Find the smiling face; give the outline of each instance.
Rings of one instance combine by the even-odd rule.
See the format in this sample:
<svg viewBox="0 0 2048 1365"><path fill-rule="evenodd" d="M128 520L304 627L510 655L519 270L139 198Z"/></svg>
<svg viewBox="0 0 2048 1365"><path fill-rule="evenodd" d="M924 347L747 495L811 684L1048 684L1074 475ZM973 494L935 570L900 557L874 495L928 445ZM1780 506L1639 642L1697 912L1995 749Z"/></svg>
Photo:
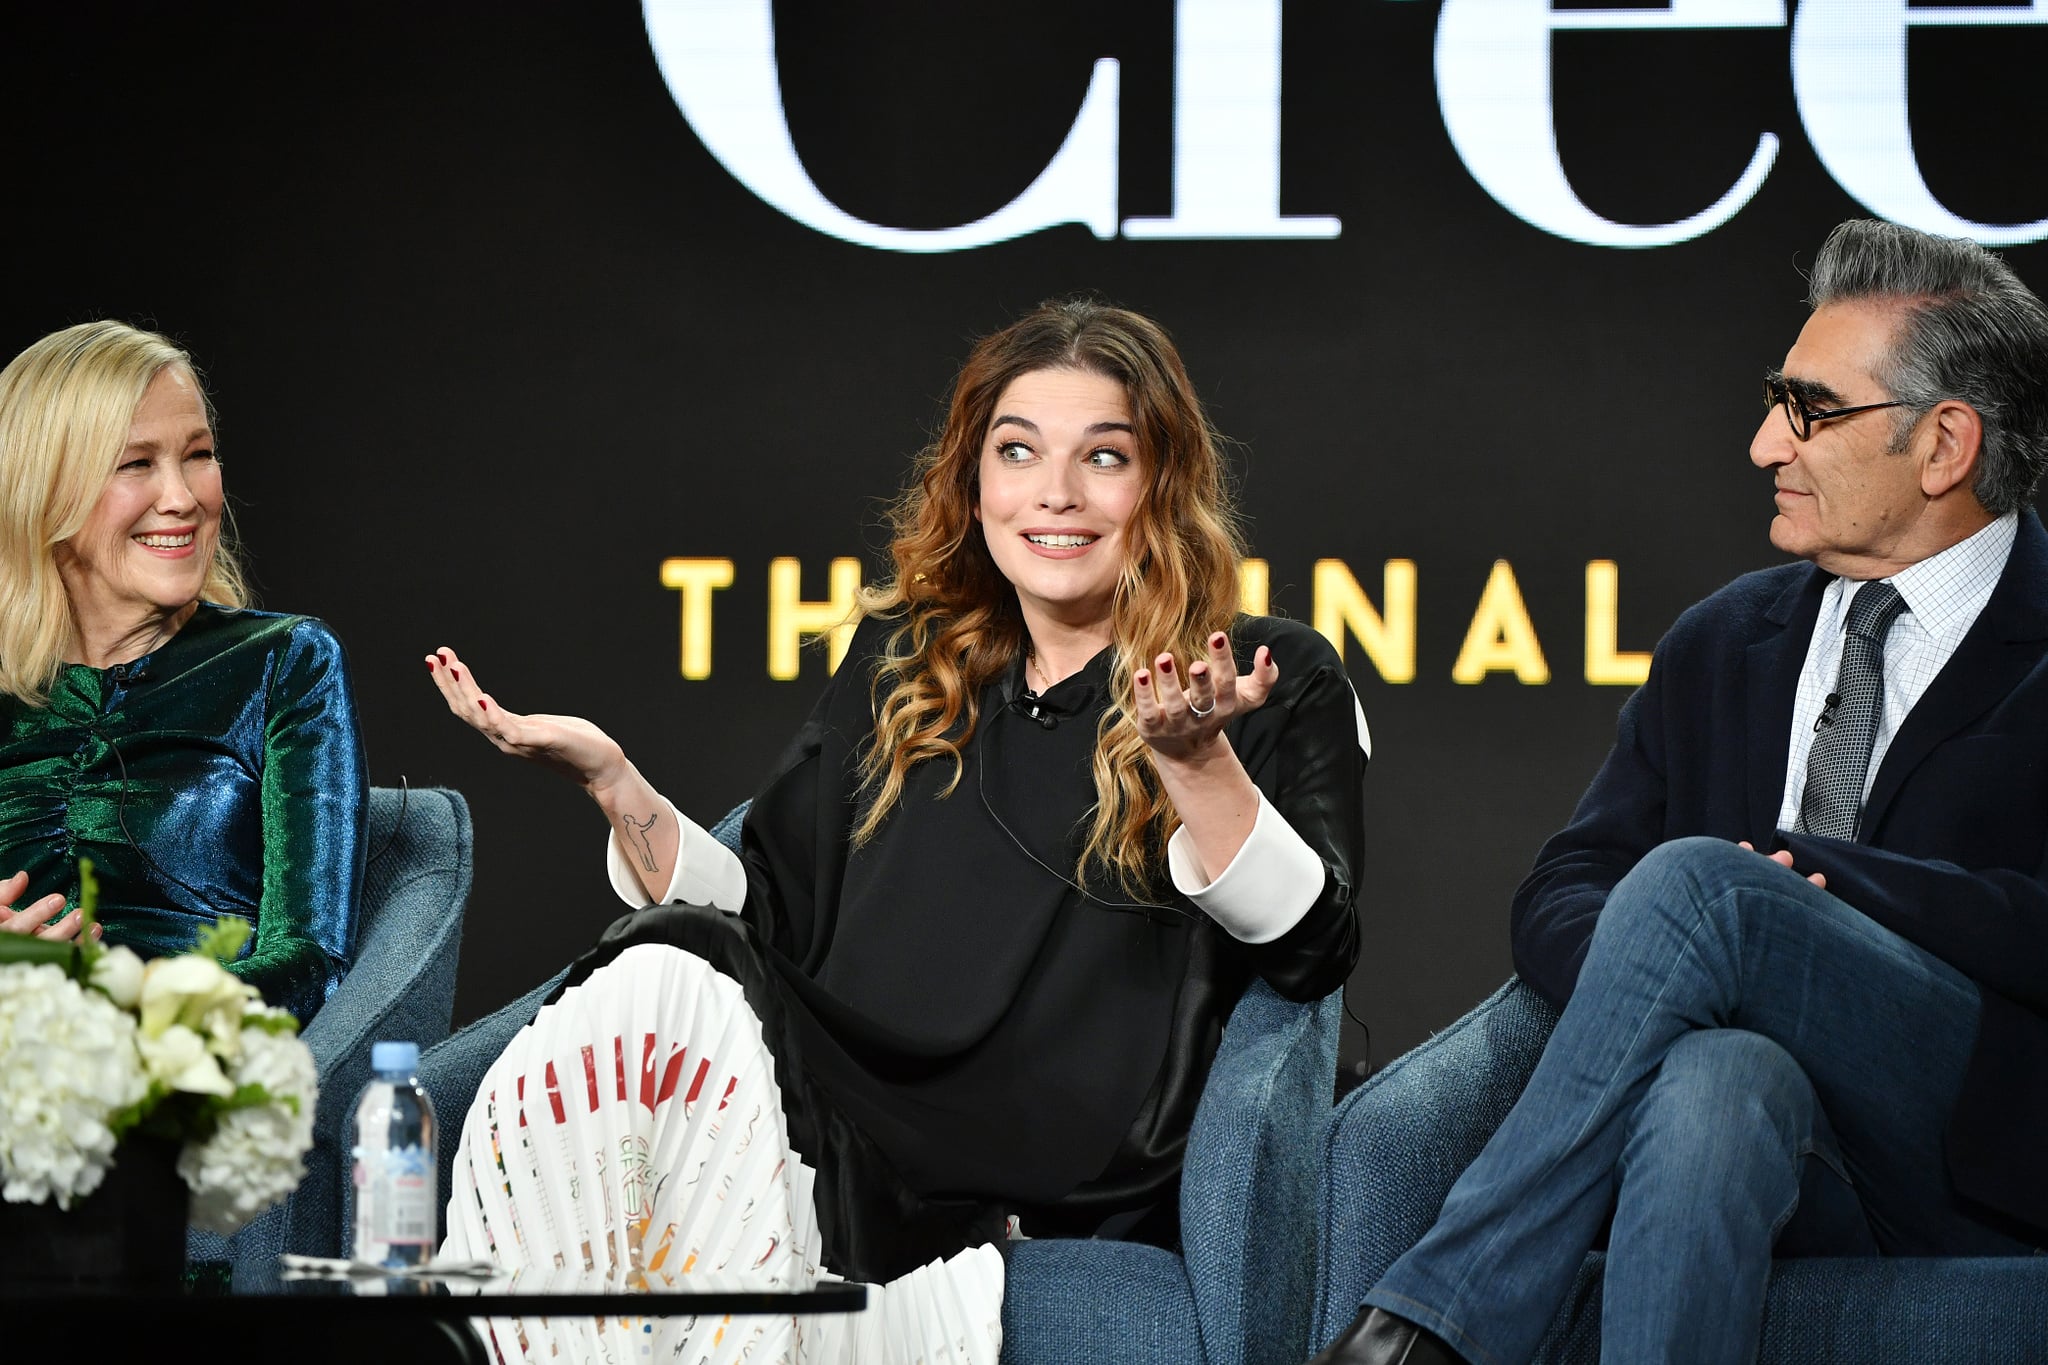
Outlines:
<svg viewBox="0 0 2048 1365"><path fill-rule="evenodd" d="M1924 557L1919 547L1931 498L1923 483L1922 423L1915 426L1904 449L1894 448L1898 408L1870 411L1816 423L1803 442L1793 433L1780 406L1768 410L1750 447L1753 462L1775 474L1777 514L1769 528L1773 544L1828 571L1857 578L1882 577ZM1897 322L1896 306L1869 301L1823 305L1812 314L1785 360L1783 371L1788 386L1796 386L1815 410L1883 403L1894 397L1873 377L1885 362Z"/></svg>
<svg viewBox="0 0 2048 1365"><path fill-rule="evenodd" d="M975 512L997 567L1017 592L1027 627L1037 636L1049 625L1100 635L1107 642L1114 591L1128 553L1127 528L1146 485L1128 397L1119 381L1089 371L1046 368L1021 374L1001 392L981 451Z"/></svg>
<svg viewBox="0 0 2048 1365"><path fill-rule="evenodd" d="M111 477L81 530L55 547L55 557L81 640L90 654L98 643L141 634L157 635L164 623L198 602L218 543L224 495L203 399L191 372L174 363L157 372L133 414L127 440Z"/></svg>

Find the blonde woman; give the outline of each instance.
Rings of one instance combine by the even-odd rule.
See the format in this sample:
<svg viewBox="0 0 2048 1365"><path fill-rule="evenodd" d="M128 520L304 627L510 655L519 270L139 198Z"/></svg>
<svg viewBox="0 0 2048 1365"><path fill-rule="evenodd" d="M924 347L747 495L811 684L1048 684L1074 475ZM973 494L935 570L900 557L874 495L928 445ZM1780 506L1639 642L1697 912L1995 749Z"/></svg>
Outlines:
<svg viewBox="0 0 2048 1365"><path fill-rule="evenodd" d="M150 955L180 951L221 914L246 918L255 932L234 971L302 1019L309 1019L348 966L361 872L366 783L352 695L339 643L320 621L245 609L245 591L226 525L225 493L210 408L188 354L165 338L114 321L74 326L37 341L0 372L0 761L0 874L0 929L62 939L76 936L79 860L96 864L104 937Z"/></svg>
<svg viewBox="0 0 2048 1365"><path fill-rule="evenodd" d="M879 1283L939 1257L985 1327L1000 1294L1001 1258L975 1249L1014 1235L1111 1235L1172 1243L1181 1152L1223 1023L1253 973L1290 997L1313 1000L1342 984L1358 956L1353 901L1361 864L1364 722L1335 651L1305 626L1237 613L1240 544L1215 439L1170 339L1145 317L1086 301L1047 305L979 343L958 379L945 426L894 509L893 576L866 592L847 657L747 814L738 858L680 815L602 732L578 719L506 712L450 650L426 661L452 710L506 752L548 763L582 784L610 820L609 879L634 912L615 923L493 1074L568 1079L577 1058L546 1043L548 1014L593 991L614 1002L661 990L669 1020L655 1054L711 1057L714 1039L686 1037L703 991L744 1000L747 1034L778 1081L781 1113L770 1117L800 1206L792 1224L830 1271ZM515 1234L496 1157L459 1158L449 1235L459 1249L528 1264L559 1252L531 1220ZM479 1095L464 1138L511 1136L513 1080ZM691 1239L652 1190L646 1234ZM521 1135L545 1167L548 1139Z"/></svg>

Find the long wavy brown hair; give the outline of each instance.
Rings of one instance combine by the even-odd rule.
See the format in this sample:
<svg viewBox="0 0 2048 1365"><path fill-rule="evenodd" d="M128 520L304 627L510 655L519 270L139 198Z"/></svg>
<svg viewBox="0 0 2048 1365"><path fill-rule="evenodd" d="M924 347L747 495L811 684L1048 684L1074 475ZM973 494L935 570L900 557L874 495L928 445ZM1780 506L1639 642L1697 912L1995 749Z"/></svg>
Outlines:
<svg viewBox="0 0 2048 1365"><path fill-rule="evenodd" d="M862 592L862 613L896 620L873 683L875 734L861 765L866 809L855 829L856 844L872 838L900 798L910 769L925 760L951 760L950 796L964 773L964 748L976 731L980 689L1011 667L1026 642L1015 590L998 569L976 516L981 458L1000 397L1017 377L1040 370L1079 370L1115 380L1127 393L1145 487L1125 531L1127 551L1112 603L1111 707L1102 717L1092 767L1097 799L1076 877L1106 870L1129 894L1151 893L1178 815L1162 790L1131 710L1133 672L1166 649L1184 660L1203 656L1209 635L1229 628L1237 612L1242 539L1216 436L1166 331L1137 313L1084 299L1049 302L975 345L956 381L943 430L918 457L910 481L890 509L892 577Z"/></svg>

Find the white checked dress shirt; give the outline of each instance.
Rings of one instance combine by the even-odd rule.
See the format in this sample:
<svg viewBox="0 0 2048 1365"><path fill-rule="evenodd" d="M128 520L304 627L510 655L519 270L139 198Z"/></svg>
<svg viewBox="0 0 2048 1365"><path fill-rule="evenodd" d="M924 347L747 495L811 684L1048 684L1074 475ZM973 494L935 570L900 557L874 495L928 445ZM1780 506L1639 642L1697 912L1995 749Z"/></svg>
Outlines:
<svg viewBox="0 0 2048 1365"><path fill-rule="evenodd" d="M1900 593L1906 605L1885 640L1882 706L1863 788L1866 799L1891 741L1909 712L1952 656L1988 600L2003 571L2017 532L2017 514L2006 514L1959 543L1887 579ZM1776 827L1792 831L1798 817L1815 728L1840 671L1841 631L1860 582L1837 577L1826 589L1802 668L1792 714L1787 776Z"/></svg>

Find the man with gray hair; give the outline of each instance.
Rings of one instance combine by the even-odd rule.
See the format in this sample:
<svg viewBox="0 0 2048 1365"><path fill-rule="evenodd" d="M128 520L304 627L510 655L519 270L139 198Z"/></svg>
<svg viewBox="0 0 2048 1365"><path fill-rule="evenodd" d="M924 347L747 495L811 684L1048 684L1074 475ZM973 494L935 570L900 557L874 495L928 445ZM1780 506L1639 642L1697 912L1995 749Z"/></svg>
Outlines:
<svg viewBox="0 0 2048 1365"><path fill-rule="evenodd" d="M1547 843L1513 902L1516 969L1564 1012L1523 1094L1489 1144L1453 1188L1436 1225L1372 1290L1359 1317L1318 1362L1527 1361L1592 1249L1606 1233L1601 1354L1615 1361L1749 1361L1757 1352L1771 1255L2007 1255L2048 1243L2048 534L2028 504L2048 458L2048 311L1999 259L1975 245L1868 220L1838 226L1815 262L1806 327L1764 385L1768 408L1749 453L1776 481L1772 543L1805 561L1747 575L1687 611L1658 646L1649 678L1622 708L1615 745L1566 828Z"/></svg>

